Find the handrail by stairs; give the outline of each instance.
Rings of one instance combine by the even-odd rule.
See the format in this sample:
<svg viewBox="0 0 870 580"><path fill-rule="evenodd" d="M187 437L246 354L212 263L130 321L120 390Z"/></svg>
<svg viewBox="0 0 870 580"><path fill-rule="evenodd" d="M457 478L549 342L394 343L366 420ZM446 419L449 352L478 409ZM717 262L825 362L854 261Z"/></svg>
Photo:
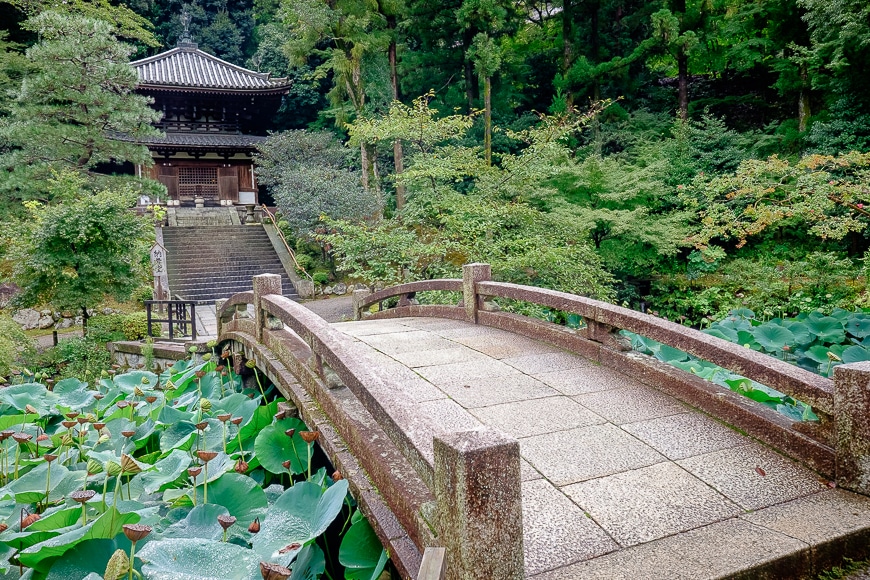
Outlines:
<svg viewBox="0 0 870 580"><path fill-rule="evenodd" d="M261 207L264 213L270 220L274 226L278 235L282 241L296 268L296 269L313 282L313 277L300 265L296 259L295 252L290 247L281 229L278 225L275 217L264 203Z"/></svg>

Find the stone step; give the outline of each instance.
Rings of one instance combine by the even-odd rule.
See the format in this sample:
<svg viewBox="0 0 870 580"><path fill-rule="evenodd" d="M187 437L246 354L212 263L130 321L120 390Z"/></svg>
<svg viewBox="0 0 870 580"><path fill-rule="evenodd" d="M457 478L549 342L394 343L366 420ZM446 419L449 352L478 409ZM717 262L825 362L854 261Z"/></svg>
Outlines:
<svg viewBox="0 0 870 580"><path fill-rule="evenodd" d="M196 225L190 226L167 227L163 229L163 244L167 251L167 271L172 294L188 300L207 302L251 290L253 276L270 273L281 275L284 295L298 300L293 283L285 271L264 229L260 226L222 226Z"/></svg>

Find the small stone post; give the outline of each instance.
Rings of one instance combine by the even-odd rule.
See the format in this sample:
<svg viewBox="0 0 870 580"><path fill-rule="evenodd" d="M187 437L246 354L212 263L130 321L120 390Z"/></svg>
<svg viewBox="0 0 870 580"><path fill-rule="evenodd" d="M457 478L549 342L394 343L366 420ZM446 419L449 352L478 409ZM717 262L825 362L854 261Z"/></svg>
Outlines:
<svg viewBox="0 0 870 580"><path fill-rule="evenodd" d="M475 285L478 282L491 280L491 265L483 263L473 263L463 265L463 297L466 314L466 321L477 324L477 312L482 306L482 301L477 294Z"/></svg>
<svg viewBox="0 0 870 580"><path fill-rule="evenodd" d="M221 310L228 299L216 299L215 302L216 324L216 332L217 336L220 336L222 332L222 319Z"/></svg>
<svg viewBox="0 0 870 580"><path fill-rule="evenodd" d="M493 430L483 430L444 434L434 439L434 481L438 515L439 541L447 550L447 578L451 580L508 580L524 578L523 536L519 442Z"/></svg>
<svg viewBox="0 0 870 580"><path fill-rule="evenodd" d="M837 486L870 496L870 419L870 361L865 361L837 366L834 375L834 404L836 465Z"/></svg>
<svg viewBox="0 0 870 580"><path fill-rule="evenodd" d="M253 277L253 298L255 314L255 319L256 337L258 342L263 342L263 331L267 326L267 314L262 310L261 297L272 294L282 295L282 284L280 275L274 274L262 274Z"/></svg>
<svg viewBox="0 0 870 580"><path fill-rule="evenodd" d="M361 305L367 296L368 297L371 293L368 289L355 289L352 294L352 300L354 315L354 320L358 321L362 319L362 309Z"/></svg>

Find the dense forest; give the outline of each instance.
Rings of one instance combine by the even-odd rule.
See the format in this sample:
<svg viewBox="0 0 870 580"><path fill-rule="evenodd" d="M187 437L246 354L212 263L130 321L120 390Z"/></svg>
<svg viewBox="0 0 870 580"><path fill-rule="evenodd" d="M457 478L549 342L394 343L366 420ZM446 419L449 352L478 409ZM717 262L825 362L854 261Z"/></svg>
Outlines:
<svg viewBox="0 0 870 580"><path fill-rule="evenodd" d="M325 280L338 275L371 282L454 275L470 259L491 262L498 277L606 298L690 324L704 324L741 305L766 318L812 309L870 307L866 278L870 197L870 5L860 0L520 0L270 0L130 1L125 7L105 0L76 0L62 5L66 14L108 21L115 37L130 44L129 59L153 54L176 44L183 9L192 15L191 34L203 49L228 61L295 81L274 122L277 133L261 153L262 178L284 212L285 224L297 238L302 262ZM12 175L11 159L24 145L10 137L26 107L21 98L40 64L32 52L45 39L35 20L58 7L37 0L0 3L2 67L0 71L0 153ZM131 160L129 150L109 158Z"/></svg>

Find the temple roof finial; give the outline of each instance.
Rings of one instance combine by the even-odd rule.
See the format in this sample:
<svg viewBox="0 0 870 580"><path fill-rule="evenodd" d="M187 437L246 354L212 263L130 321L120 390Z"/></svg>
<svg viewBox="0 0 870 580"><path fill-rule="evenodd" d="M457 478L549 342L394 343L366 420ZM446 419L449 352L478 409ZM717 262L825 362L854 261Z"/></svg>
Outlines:
<svg viewBox="0 0 870 580"><path fill-rule="evenodd" d="M188 6L184 6L180 19L183 29L182 35L179 38L177 45L180 48L189 48L194 49L198 48L197 43L193 41L189 29L192 18L188 10Z"/></svg>

